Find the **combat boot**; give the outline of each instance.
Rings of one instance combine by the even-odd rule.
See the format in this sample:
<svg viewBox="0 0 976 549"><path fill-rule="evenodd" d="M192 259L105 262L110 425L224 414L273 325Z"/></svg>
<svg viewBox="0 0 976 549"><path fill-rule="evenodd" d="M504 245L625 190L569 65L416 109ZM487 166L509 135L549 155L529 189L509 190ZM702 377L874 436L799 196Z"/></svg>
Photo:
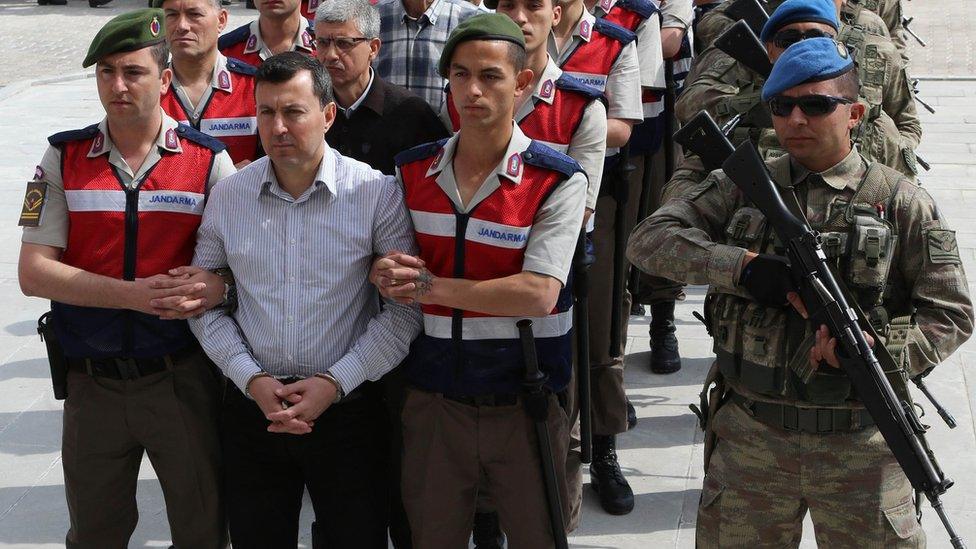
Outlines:
<svg viewBox="0 0 976 549"><path fill-rule="evenodd" d="M497 513L493 512L476 512L473 525L472 539L475 549L503 549L505 542L505 537L500 528L499 519Z"/></svg>
<svg viewBox="0 0 976 549"><path fill-rule="evenodd" d="M674 315L675 301L668 301L652 304L651 309L650 339L651 353L650 365L652 373L663 374L674 373L681 369L681 361L675 331Z"/></svg>
<svg viewBox="0 0 976 549"><path fill-rule="evenodd" d="M621 471L615 449L615 436L593 435L593 457L590 465L591 485L599 496L601 507L607 512L614 515L624 515L630 513L634 507L634 495L630 486Z"/></svg>
<svg viewBox="0 0 976 549"><path fill-rule="evenodd" d="M96 8L103 5L107 4L113 0L88 0L88 3L91 8Z"/></svg>
<svg viewBox="0 0 976 549"><path fill-rule="evenodd" d="M636 411L633 405L629 399L626 400L627 412L627 420L628 430L634 429L638 422Z"/></svg>

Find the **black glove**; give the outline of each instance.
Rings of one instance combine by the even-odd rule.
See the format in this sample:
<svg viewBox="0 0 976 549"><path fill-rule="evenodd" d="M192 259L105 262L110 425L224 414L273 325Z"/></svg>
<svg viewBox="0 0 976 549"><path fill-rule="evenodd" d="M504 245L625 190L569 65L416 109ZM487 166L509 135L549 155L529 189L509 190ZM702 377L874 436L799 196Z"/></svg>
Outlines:
<svg viewBox="0 0 976 549"><path fill-rule="evenodd" d="M740 274L739 285L744 287L750 292L757 302L768 307L782 307L788 305L787 292L798 292L788 260L784 257L770 254L760 254L747 263Z"/></svg>

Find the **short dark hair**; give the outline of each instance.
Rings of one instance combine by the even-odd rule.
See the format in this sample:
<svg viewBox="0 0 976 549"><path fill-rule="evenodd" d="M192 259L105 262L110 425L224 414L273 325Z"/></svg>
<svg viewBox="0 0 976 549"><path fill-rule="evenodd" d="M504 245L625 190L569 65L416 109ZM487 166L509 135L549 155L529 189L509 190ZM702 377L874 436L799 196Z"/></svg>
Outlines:
<svg viewBox="0 0 976 549"><path fill-rule="evenodd" d="M855 67L839 76L835 80L835 84L840 96L856 100L860 94L860 82L857 68Z"/></svg>
<svg viewBox="0 0 976 549"><path fill-rule="evenodd" d="M159 69L160 73L168 67L170 49L165 41L161 41L160 43L150 46L150 52Z"/></svg>
<svg viewBox="0 0 976 549"><path fill-rule="evenodd" d="M321 106L323 107L334 101L331 79L327 71L321 63L306 54L295 51L290 51L275 55L264 61L258 69L255 78L255 89L260 82L281 83L289 81L301 71L307 71L311 74L313 91L318 98Z"/></svg>
<svg viewBox="0 0 976 549"><path fill-rule="evenodd" d="M513 42L507 42L509 51L508 54L509 60L513 66L515 73L522 71L525 67L527 62L527 53L524 47Z"/></svg>

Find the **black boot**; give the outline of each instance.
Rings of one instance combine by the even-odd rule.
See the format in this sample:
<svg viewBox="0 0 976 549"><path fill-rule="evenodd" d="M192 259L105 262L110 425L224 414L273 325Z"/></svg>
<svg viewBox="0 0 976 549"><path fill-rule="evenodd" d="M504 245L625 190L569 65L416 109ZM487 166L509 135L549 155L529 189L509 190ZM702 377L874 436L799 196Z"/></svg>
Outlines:
<svg viewBox="0 0 976 549"><path fill-rule="evenodd" d="M593 439L593 459L590 465L591 485L598 494L602 508L607 512L614 515L624 515L630 513L634 507L634 496L631 488L621 471L615 449L615 437L595 435Z"/></svg>
<svg viewBox="0 0 976 549"><path fill-rule="evenodd" d="M498 516L496 512L476 512L475 517L472 537L475 549L501 549L504 547L505 537L500 528Z"/></svg>
<svg viewBox="0 0 976 549"><path fill-rule="evenodd" d="M650 336L651 356L650 365L652 373L663 374L673 373L680 370L681 362L677 340L675 336L674 311L675 305L674 301L654 303L651 307L652 320L650 326Z"/></svg>
<svg viewBox="0 0 976 549"><path fill-rule="evenodd" d="M112 0L88 0L89 6L92 8L96 8L102 5L108 4Z"/></svg>
<svg viewBox="0 0 976 549"><path fill-rule="evenodd" d="M627 419L628 431L636 427L638 420L636 414L636 410L628 398L626 402L627 408Z"/></svg>

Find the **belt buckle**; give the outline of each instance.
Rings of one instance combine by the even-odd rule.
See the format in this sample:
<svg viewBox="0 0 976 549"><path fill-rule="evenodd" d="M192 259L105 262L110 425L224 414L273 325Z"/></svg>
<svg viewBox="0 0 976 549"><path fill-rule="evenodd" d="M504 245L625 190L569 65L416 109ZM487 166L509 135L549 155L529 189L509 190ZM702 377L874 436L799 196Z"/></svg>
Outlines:
<svg viewBox="0 0 976 549"><path fill-rule="evenodd" d="M139 369L138 364L134 358L114 358L115 365L122 380L133 380L138 379L141 375Z"/></svg>

